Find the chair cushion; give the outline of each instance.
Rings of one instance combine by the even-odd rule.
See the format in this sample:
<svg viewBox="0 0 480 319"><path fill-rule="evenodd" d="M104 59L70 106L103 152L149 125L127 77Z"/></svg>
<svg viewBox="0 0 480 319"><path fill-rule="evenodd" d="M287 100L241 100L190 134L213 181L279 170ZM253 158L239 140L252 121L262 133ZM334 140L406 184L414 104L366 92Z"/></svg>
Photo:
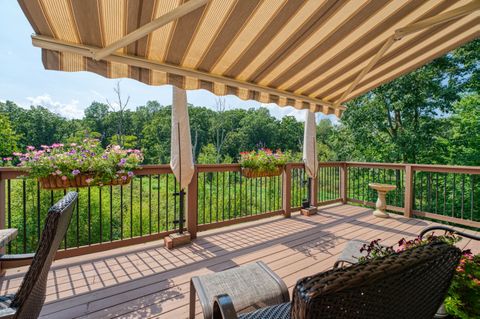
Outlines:
<svg viewBox="0 0 480 319"><path fill-rule="evenodd" d="M10 307L12 301L14 297L14 294L9 294L11 295L0 296L0 318L13 316L16 312L16 310L15 309Z"/></svg>
<svg viewBox="0 0 480 319"><path fill-rule="evenodd" d="M278 305L262 308L258 310L251 312L239 315L239 319L290 319L291 303L283 303Z"/></svg>

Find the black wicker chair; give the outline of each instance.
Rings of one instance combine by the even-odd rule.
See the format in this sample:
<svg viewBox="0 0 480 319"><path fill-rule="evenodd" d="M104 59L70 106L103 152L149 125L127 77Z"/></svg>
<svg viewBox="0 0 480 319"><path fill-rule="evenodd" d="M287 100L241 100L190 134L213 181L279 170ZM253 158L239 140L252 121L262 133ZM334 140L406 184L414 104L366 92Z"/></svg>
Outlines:
<svg viewBox="0 0 480 319"><path fill-rule="evenodd" d="M42 235L39 245L35 254L13 255L4 255L0 257L0 261L23 260L21 259L33 258L31 265L23 280L18 292L14 295L9 295L0 297L0 318L30 319L38 317L43 306L46 295L46 286L48 274L51 265L62 240L67 230L78 195L76 192L68 192L62 199L49 209Z"/></svg>
<svg viewBox="0 0 480 319"><path fill-rule="evenodd" d="M292 302L264 308L238 316L228 295L217 296L214 301L214 319L224 318L229 319L262 319L273 318L277 319L356 318L433 318L437 310L442 303L461 255L461 251L457 248L441 242L435 242L383 258L343 268L338 268L301 279L295 284Z"/></svg>

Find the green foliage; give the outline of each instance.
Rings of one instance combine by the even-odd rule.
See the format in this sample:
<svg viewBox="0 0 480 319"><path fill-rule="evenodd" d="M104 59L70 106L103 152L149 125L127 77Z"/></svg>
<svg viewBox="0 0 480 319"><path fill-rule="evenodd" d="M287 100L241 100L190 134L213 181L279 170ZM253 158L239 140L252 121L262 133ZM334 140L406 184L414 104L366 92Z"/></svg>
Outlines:
<svg viewBox="0 0 480 319"><path fill-rule="evenodd" d="M467 319L480 318L480 303L478 302L480 299L480 255L473 256L471 253L464 253L458 267L444 303L447 312L457 318Z"/></svg>
<svg viewBox="0 0 480 319"><path fill-rule="evenodd" d="M450 118L449 125L448 137L441 138L441 141L448 153L447 161L453 163L460 165L471 165L473 166L480 165L480 95L476 93L464 96L461 100L454 104L453 114Z"/></svg>
<svg viewBox="0 0 480 319"><path fill-rule="evenodd" d="M9 120L5 115L0 114L0 163L4 162L4 159L11 157L12 153L16 150L18 141L18 137L13 129Z"/></svg>
<svg viewBox="0 0 480 319"><path fill-rule="evenodd" d="M198 163L201 164L215 164L217 159L217 154L218 156L215 146L212 144L208 144L203 146L200 153L198 157Z"/></svg>

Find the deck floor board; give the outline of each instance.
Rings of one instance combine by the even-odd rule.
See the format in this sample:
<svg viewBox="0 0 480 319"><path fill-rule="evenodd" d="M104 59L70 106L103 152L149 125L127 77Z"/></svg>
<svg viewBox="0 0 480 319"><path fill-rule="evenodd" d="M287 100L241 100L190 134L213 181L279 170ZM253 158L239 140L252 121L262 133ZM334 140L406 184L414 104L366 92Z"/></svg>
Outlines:
<svg viewBox="0 0 480 319"><path fill-rule="evenodd" d="M46 302L40 318L187 318L189 305L189 280L192 276L220 271L259 260L263 261L285 281L291 292L298 278L329 269L348 241L354 238L368 240L380 238L387 244L395 244L401 237L414 238L423 228L433 224L432 222L395 215L388 219L374 218L370 209L347 205L333 205L322 209L317 215L306 217L294 213L290 219L278 217L202 232L192 244L170 251L164 248L162 243L157 242L115 249L110 251L56 261L49 274ZM18 289L27 267L9 270L0 281L0 293L13 293ZM463 248L467 247L478 253L480 249L480 243L464 240L460 244ZM201 309L197 301L197 317L201 318Z"/></svg>

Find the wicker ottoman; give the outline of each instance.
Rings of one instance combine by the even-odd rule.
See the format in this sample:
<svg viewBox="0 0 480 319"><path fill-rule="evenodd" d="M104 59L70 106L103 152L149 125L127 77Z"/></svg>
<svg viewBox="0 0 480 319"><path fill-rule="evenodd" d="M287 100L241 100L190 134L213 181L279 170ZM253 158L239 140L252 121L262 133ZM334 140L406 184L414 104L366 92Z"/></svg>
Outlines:
<svg viewBox="0 0 480 319"><path fill-rule="evenodd" d="M197 293L202 307L204 318L211 319L213 308L213 300L215 296L226 293L231 297L236 311L239 312L252 307L257 308L288 302L290 299L287 287L283 281L262 262L258 262L234 268L221 272L192 277L190 283L190 304L189 319L195 318L195 294Z"/></svg>

